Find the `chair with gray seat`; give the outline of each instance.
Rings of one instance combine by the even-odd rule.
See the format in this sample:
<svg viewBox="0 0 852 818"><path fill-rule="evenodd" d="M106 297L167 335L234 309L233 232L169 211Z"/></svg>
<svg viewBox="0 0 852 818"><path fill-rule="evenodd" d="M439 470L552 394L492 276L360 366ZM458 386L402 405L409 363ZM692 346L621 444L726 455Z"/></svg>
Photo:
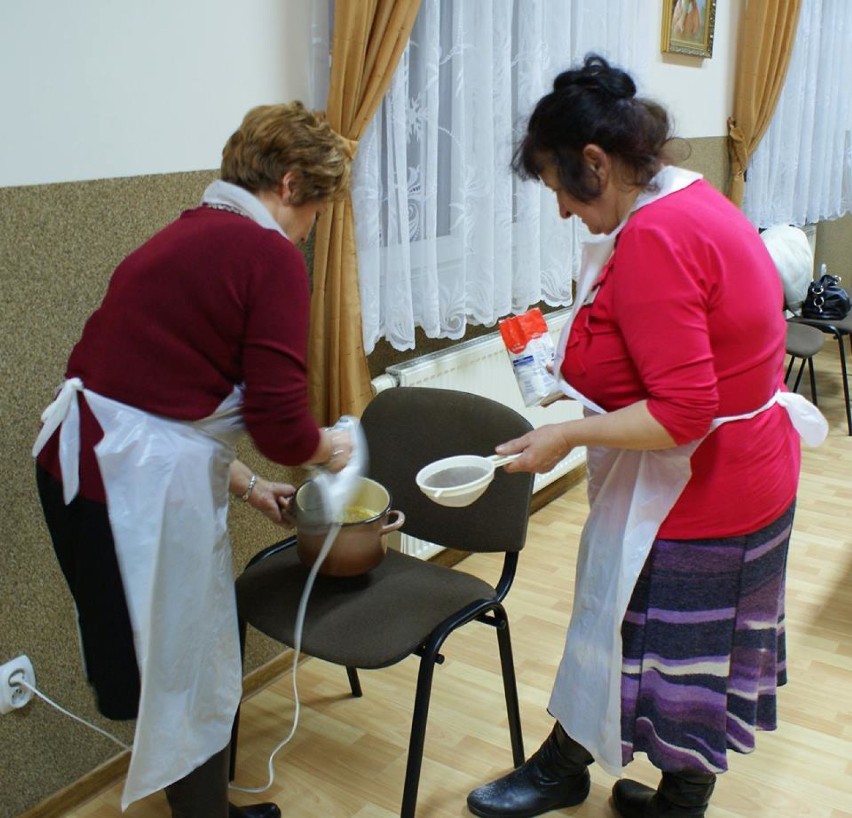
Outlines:
<svg viewBox="0 0 852 818"><path fill-rule="evenodd" d="M809 372L812 401L817 406L817 395L815 374L813 358L824 346L824 335L819 329L798 322L788 321L786 329L786 352L790 357L785 376L785 383L789 384L794 365L797 360L801 362L798 369L792 391L797 392L801 382L806 364Z"/></svg>
<svg viewBox="0 0 852 818"><path fill-rule="evenodd" d="M496 628L513 761L516 767L525 761L508 619L502 603L512 585L520 551L525 545L534 475L499 470L483 496L468 508L449 508L433 503L416 487L415 476L421 467L440 458L458 454L491 455L496 444L523 435L532 428L526 419L509 407L483 397L459 391L417 387L395 387L379 393L367 407L361 419L369 450L369 476L390 491L392 507L405 513L404 534L462 552L503 552L502 572L496 582L487 582L460 569L430 562L390 549L382 563L364 576L345 579L319 576L309 598L301 647L304 654L346 667L353 696L362 695L358 670L387 667L415 654L420 658L400 816L410 818L414 815L421 767L434 668L443 661L442 644L459 627L476 620ZM292 538L265 549L253 558L235 584L244 645L247 624L292 648L297 609L308 572L298 559ZM231 752L237 752L237 721Z"/></svg>
<svg viewBox="0 0 852 818"><path fill-rule="evenodd" d="M852 314L840 320L818 319L806 319L801 316L801 307L807 294L808 286L814 277L814 254L807 237L802 229L792 225L778 224L761 231L761 237L775 264L783 285L784 307L793 316L788 319L787 336L787 353L792 356L785 375L789 379L795 359L803 359L795 382L794 391L798 389L805 362L809 368L813 401L816 404L816 392L813 357L823 346L809 329L814 328L825 334L830 334L837 340L841 366L841 377L844 394L848 433L852 436L852 418L845 351L843 338L849 336L852 345Z"/></svg>
<svg viewBox="0 0 852 818"><path fill-rule="evenodd" d="M844 396L846 418L848 434L852 437L852 409L850 405L850 396L844 338L850 337L850 348L852 348L852 312L841 319L825 319L807 318L800 316L796 316L790 319L791 323L815 328L821 332L832 336L837 342L840 361L841 379Z"/></svg>

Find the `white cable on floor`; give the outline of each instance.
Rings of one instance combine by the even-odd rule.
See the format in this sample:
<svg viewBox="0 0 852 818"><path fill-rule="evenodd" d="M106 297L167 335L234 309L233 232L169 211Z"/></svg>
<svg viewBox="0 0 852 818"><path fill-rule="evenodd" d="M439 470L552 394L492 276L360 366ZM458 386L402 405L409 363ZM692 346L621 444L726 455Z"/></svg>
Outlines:
<svg viewBox="0 0 852 818"><path fill-rule="evenodd" d="M243 787L233 784L229 784L230 789L248 793L260 793L269 789L274 782L274 775L273 762L276 755L294 736L299 721L300 706L297 682L297 669L301 648L301 644L307 605L312 588L320 567L327 556L341 527L340 523L335 523L331 527L320 551L310 571L301 596L295 623L292 669L292 685L294 697L294 714L292 726L288 734L274 749L268 759L268 780L265 786L259 787Z"/></svg>
<svg viewBox="0 0 852 818"><path fill-rule="evenodd" d="M37 696L62 713L83 724L91 728L114 742L126 750L131 750L131 746L128 745L108 732L78 716L62 707L24 679L16 679L16 683L28 689Z"/></svg>
<svg viewBox="0 0 852 818"><path fill-rule="evenodd" d="M310 571L300 600L295 624L294 643L294 655L292 667L292 684L295 704L293 724L287 736L275 747L268 760L268 781L265 786L250 788L229 784L230 789L248 793L260 793L270 788L274 782L273 762L276 755L294 736L299 718L300 706L297 683L297 670L307 606L310 594L320 567L327 556L341 527L339 523L332 525L315 562ZM103 729L67 710L22 678L15 681L27 689L63 714L94 730L114 742L125 750L132 750L131 746Z"/></svg>

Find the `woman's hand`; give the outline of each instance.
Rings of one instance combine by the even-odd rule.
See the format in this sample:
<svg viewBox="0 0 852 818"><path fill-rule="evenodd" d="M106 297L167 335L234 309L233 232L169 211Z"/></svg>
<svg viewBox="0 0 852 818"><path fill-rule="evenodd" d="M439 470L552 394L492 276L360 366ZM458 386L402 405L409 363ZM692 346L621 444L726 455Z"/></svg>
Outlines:
<svg viewBox="0 0 852 818"><path fill-rule="evenodd" d="M574 447L567 433L571 421L563 423L544 425L519 438L507 442L496 447L496 452L501 455L522 453L518 459L503 466L507 472L524 472L545 473L555 467Z"/></svg>
<svg viewBox="0 0 852 818"><path fill-rule="evenodd" d="M352 438L348 431L332 427L322 429L321 445L327 443L329 456L321 465L329 472L336 473L340 471L347 465L352 453Z"/></svg>
<svg viewBox="0 0 852 818"><path fill-rule="evenodd" d="M303 465L307 466L312 465L321 467L332 473L336 473L342 470L347 464L352 454L353 442L349 431L340 428L330 427L321 427L319 441L316 449L312 456Z"/></svg>
<svg viewBox="0 0 852 818"><path fill-rule="evenodd" d="M294 486L284 483L271 482L259 477L245 464L237 459L230 464L230 489L232 493L262 513L273 522L280 525L295 525L295 521L289 512L290 502L296 491Z"/></svg>
<svg viewBox="0 0 852 818"><path fill-rule="evenodd" d="M251 506L261 512L273 522L279 525L295 525L295 521L289 512L290 503L296 491L295 487L289 484L266 481L258 477L255 486L249 497L248 502Z"/></svg>
<svg viewBox="0 0 852 818"><path fill-rule="evenodd" d="M602 414L593 414L585 417L556 424L544 425L519 438L509 441L496 447L496 452L501 455L523 453L518 459L504 466L507 472L521 471L543 473L552 469L577 446L593 446L617 449L636 450L661 450L675 447L677 443L665 428L648 411L647 401L643 400L617 410Z"/></svg>

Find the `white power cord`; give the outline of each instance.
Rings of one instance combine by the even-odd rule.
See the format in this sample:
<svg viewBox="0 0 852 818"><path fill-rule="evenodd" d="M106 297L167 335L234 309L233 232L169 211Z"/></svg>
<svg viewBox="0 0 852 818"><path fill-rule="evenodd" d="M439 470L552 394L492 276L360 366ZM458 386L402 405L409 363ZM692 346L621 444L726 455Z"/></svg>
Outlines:
<svg viewBox="0 0 852 818"><path fill-rule="evenodd" d="M277 754L293 737L298 725L300 705L297 683L297 671L307 606L310 594L320 567L327 556L341 528L340 523L331 526L319 554L308 575L297 612L294 637L294 655L292 667L292 685L295 705L293 723L288 735L275 747L268 760L268 781L265 786L251 788L230 784L228 788L248 793L261 793L270 788L274 782L273 762ZM16 678L16 683L26 688L48 704L67 716L94 730L129 752L133 748L110 733L69 711L51 699L41 691L23 678Z"/></svg>
<svg viewBox="0 0 852 818"><path fill-rule="evenodd" d="M341 528L341 524L337 523L331 526L319 554L310 571L300 599L295 625L294 640L294 656L292 666L292 685L294 697L294 714L292 727L287 735L274 749L268 758L268 782L262 787L243 787L233 784L229 784L230 789L248 793L260 793L269 789L274 782L273 761L279 752L293 737L298 725L300 709L300 704L297 683L297 671L307 606L316 577L321 566L328 554ZM26 688L58 711L103 735L127 751L132 747L103 729L67 710L24 679L16 679L16 683Z"/></svg>
<svg viewBox="0 0 852 818"><path fill-rule="evenodd" d="M294 697L294 713L292 726L288 734L274 749L268 759L268 781L263 787L244 787L229 783L229 789L247 793L261 793L269 789L274 782L273 761L278 753L293 737L298 725L300 710L300 704L297 683L297 671L307 606L316 577L321 566L328 554L341 528L340 523L336 523L331 526L321 549L308 575L300 600L295 623L294 634L294 654L292 664L292 686Z"/></svg>
<svg viewBox="0 0 852 818"><path fill-rule="evenodd" d="M67 710L55 702L31 684L25 679L16 679L16 683L28 689L37 696L50 705L65 715L91 728L114 742L126 750L131 750L131 746L99 727Z"/></svg>

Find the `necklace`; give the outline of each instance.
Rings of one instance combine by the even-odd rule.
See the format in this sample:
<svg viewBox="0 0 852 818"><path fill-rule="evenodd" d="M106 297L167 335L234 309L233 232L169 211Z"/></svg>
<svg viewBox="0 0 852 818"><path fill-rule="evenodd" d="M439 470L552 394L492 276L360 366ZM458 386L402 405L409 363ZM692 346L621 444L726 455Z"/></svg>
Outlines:
<svg viewBox="0 0 852 818"><path fill-rule="evenodd" d="M230 212L245 217L250 218L249 214L236 206L220 203L204 202L203 206L208 208Z"/></svg>

